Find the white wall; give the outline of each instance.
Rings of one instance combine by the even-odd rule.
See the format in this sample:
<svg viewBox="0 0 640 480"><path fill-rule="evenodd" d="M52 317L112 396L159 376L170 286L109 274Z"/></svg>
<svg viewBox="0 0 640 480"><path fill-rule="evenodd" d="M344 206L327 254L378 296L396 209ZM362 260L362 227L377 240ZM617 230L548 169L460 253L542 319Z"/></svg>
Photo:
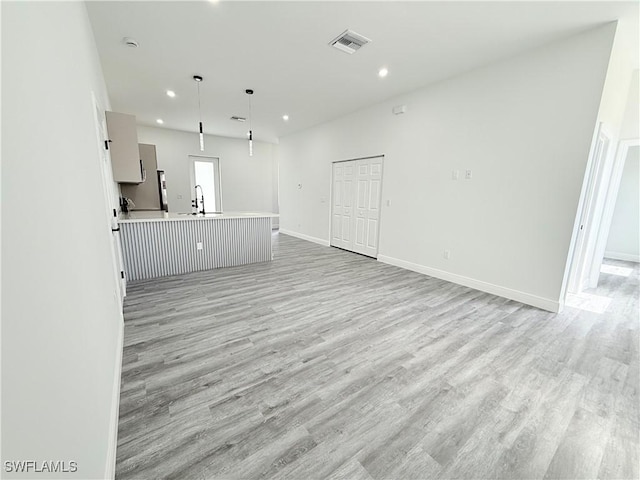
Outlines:
<svg viewBox="0 0 640 480"><path fill-rule="evenodd" d="M616 32L610 55L605 83L602 91L601 102L598 114L598 121L603 122L608 132L616 142L619 137L628 104L628 96L634 70L633 65L638 62L634 57L634 53L637 49L637 28L632 24L636 22L626 19L609 26L615 26Z"/></svg>
<svg viewBox="0 0 640 480"><path fill-rule="evenodd" d="M383 205L380 235L380 258L549 309L557 308L581 187L616 25L608 25L368 108L279 140L281 229L329 241L331 161L384 154ZM390 109L399 103L408 105L408 113L394 117ZM463 170L473 170L473 180L464 180ZM461 180L452 181L453 169L461 170ZM443 259L443 250L451 250L451 260Z"/></svg>
<svg viewBox="0 0 640 480"><path fill-rule="evenodd" d="M628 151L623 171L608 238L605 256L609 258L615 258L640 262L640 147L631 147Z"/></svg>
<svg viewBox="0 0 640 480"><path fill-rule="evenodd" d="M248 154L248 144L247 140L205 135L205 152L200 152L197 133L186 132L154 127L138 126L138 139L140 143L148 143L156 145L158 168L166 171L169 208L171 212L191 212L191 199L195 197L191 185L189 155L206 155L220 158L223 200L224 211L249 211L278 212L277 193L277 183L273 183L277 175L277 145L254 141L254 154L250 158Z"/></svg>
<svg viewBox="0 0 640 480"><path fill-rule="evenodd" d="M110 244L111 240L100 167L92 101L92 89L103 105L109 105L93 38L83 2L2 2L2 393L2 470L6 461L28 460L77 461L78 473L65 475L70 478L104 478L109 473L110 429L115 425L114 382L118 385L122 320ZM4 474L2 478L58 478L64 476L46 473L29 475Z"/></svg>
<svg viewBox="0 0 640 480"><path fill-rule="evenodd" d="M635 70L631 79L626 110L625 111L620 137L622 139L635 139L640 138L640 78L639 71Z"/></svg>

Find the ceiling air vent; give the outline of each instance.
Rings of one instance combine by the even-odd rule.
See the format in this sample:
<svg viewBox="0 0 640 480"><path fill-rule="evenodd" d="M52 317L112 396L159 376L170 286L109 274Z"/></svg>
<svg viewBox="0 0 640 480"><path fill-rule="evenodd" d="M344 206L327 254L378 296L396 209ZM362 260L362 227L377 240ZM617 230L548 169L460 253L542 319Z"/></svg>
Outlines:
<svg viewBox="0 0 640 480"><path fill-rule="evenodd" d="M371 40L359 34L350 30L346 30L336 38L328 44L342 51L347 53L352 54L365 45L371 42Z"/></svg>
<svg viewBox="0 0 640 480"><path fill-rule="evenodd" d="M237 116L233 116L229 119L240 122L245 122L246 120L246 118L244 117Z"/></svg>

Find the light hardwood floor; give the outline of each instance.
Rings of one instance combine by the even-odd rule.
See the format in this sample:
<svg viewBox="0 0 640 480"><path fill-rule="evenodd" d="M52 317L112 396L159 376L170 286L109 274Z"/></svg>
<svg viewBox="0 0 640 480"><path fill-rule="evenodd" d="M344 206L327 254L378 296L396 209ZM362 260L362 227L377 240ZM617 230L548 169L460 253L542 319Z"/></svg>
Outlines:
<svg viewBox="0 0 640 480"><path fill-rule="evenodd" d="M638 266L624 261L608 263L635 269L630 277L604 274L596 294L614 299L603 314L569 308L559 315L391 266L358 255L276 234L275 261L130 284L125 310L125 337L116 478L323 479L419 479L442 478L488 479L581 478L638 479L639 371Z"/></svg>

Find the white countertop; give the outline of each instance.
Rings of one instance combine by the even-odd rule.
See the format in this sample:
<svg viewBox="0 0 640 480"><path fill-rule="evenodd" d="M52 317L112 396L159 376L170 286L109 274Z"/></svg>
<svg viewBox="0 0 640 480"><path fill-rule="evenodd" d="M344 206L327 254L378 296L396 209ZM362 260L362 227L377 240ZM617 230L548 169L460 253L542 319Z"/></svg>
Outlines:
<svg viewBox="0 0 640 480"><path fill-rule="evenodd" d="M120 214L119 221L121 223L151 222L162 221L208 220L243 218L272 218L279 217L278 214L266 212L233 212L201 214L197 215L157 211L133 211L126 214Z"/></svg>

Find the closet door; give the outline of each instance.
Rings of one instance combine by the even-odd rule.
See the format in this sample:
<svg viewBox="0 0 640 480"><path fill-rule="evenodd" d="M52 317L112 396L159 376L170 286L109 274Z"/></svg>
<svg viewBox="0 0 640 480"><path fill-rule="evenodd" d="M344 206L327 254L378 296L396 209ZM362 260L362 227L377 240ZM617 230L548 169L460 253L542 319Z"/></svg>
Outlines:
<svg viewBox="0 0 640 480"><path fill-rule="evenodd" d="M353 227L355 187L355 175L356 161L350 161L346 162L333 163L333 188L332 211L332 226L331 245L342 248L351 250L353 243Z"/></svg>
<svg viewBox="0 0 640 480"><path fill-rule="evenodd" d="M356 193L354 223L354 241L351 250L369 256L376 257L378 252L378 237L380 218L381 185L382 177L382 157L356 160Z"/></svg>

